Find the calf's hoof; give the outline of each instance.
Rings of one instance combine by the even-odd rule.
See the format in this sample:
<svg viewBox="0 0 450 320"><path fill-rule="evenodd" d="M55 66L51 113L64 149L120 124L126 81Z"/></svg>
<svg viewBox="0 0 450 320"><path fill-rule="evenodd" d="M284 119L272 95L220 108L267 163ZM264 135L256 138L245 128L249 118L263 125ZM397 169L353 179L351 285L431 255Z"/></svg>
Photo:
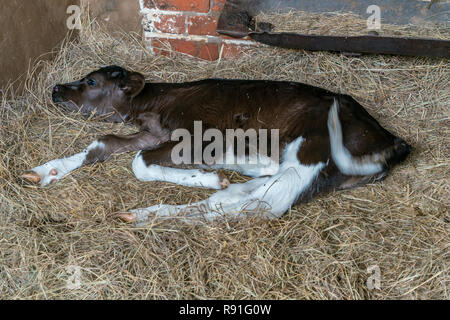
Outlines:
<svg viewBox="0 0 450 320"><path fill-rule="evenodd" d="M125 212L127 213L121 213L117 214L117 217L123 221L127 223L135 223L137 221L137 217L135 213L129 212Z"/></svg>
<svg viewBox="0 0 450 320"><path fill-rule="evenodd" d="M27 172L21 176L22 179L27 180L30 182L38 184L41 180L41 178L39 174L35 172L31 171Z"/></svg>
<svg viewBox="0 0 450 320"><path fill-rule="evenodd" d="M43 186L54 183L58 180L58 170L56 169L51 169L47 174L43 176L37 172L35 171L28 171L21 176L21 178L35 184L41 184L41 186Z"/></svg>
<svg viewBox="0 0 450 320"><path fill-rule="evenodd" d="M230 182L226 176L222 173L218 173L219 180L219 184L221 188L221 189L225 189L229 187L231 183Z"/></svg>

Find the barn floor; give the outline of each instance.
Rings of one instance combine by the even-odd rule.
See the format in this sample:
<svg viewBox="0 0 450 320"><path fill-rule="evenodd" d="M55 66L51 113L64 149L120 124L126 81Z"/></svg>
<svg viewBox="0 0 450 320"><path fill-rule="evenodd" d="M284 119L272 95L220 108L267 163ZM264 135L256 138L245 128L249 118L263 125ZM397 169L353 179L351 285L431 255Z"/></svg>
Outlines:
<svg viewBox="0 0 450 320"><path fill-rule="evenodd" d="M38 62L29 73L25 95L10 99L2 98L0 113L0 295L0 299L409 299L449 299L450 191L450 65L448 60L383 56L346 57L338 54L300 52L262 47L235 61L206 62L183 56L171 57L153 56L143 48L138 38L128 35L115 39L99 31L95 24L85 25L80 42L66 42L53 62ZM155 221L146 227L138 228L124 224L114 218L113 213L159 203L179 204L201 200L212 193L207 190L186 188L166 183L139 183L130 171L133 154L121 155L106 163L83 168L56 184L43 189L24 182L18 177L26 170L53 159L80 151L96 137L106 133L129 133L136 129L125 125L101 123L62 111L50 101L51 88L55 84L79 78L102 65L117 64L144 73L149 80L177 82L211 77L300 81L353 95L387 129L408 141L416 149L407 161L395 169L385 181L354 190L335 193L294 208L279 220L267 221L252 217L239 222L222 221L196 226L186 225L177 220ZM368 286L376 273L378 267L380 272L380 288ZM234 183L244 181L245 177L229 173Z"/></svg>

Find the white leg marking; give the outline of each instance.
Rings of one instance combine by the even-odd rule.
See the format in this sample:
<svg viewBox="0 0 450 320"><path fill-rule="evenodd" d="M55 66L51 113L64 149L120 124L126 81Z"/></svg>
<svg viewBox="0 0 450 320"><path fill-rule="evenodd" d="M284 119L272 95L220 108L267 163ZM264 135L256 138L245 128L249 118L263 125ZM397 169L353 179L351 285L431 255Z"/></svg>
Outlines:
<svg viewBox="0 0 450 320"><path fill-rule="evenodd" d="M302 164L298 161L297 154L299 149L304 140L300 137L287 146L284 152L283 161L278 173L270 177L257 178L242 184L232 184L228 189L220 191L214 194L209 198L200 202L188 205L171 206L162 204L143 209L132 210L131 212L136 216L138 222L143 222L151 215L155 215L158 217L168 217L177 215L183 213L182 219L187 220L203 217L207 220L212 220L221 216L238 216L246 212L256 213L263 212L267 218L279 217L286 212L299 196L303 192L307 190L319 173L325 166L324 162L307 166Z"/></svg>
<svg viewBox="0 0 450 320"><path fill-rule="evenodd" d="M40 175L40 183L42 187L46 186L51 183L59 180L73 171L78 168L82 166L87 156L90 151L96 148L104 148L104 144L101 142L95 141L81 152L67 158L57 159L48 162L43 165L36 167L30 170Z"/></svg>
<svg viewBox="0 0 450 320"><path fill-rule="evenodd" d="M337 100L335 99L329 113L328 122L328 126L331 150L332 157L336 165L342 173L349 175L372 175L380 172L384 169L380 161L380 156L376 154L368 156L358 157L353 157L347 148L346 149L343 143L343 137L341 123L338 114L339 105Z"/></svg>
<svg viewBox="0 0 450 320"><path fill-rule="evenodd" d="M214 189L221 189L229 185L229 183L227 179L219 177L219 175L213 172L202 172L201 170L195 169L190 170L165 167L154 165L147 166L143 159L140 151L133 160L132 168L135 175L140 181L164 181L191 187L200 187Z"/></svg>

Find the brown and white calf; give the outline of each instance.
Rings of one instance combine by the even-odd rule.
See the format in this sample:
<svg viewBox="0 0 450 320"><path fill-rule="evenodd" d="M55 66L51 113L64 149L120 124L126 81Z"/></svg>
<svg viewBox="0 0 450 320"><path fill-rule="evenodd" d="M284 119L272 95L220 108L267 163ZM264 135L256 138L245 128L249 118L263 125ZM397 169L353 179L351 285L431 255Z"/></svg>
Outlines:
<svg viewBox="0 0 450 320"><path fill-rule="evenodd" d="M186 186L210 188L220 190L207 199L198 203L175 206L160 204L144 209L137 209L120 216L127 221L144 221L150 216L166 217L181 214L186 219L201 217L210 220L223 215L236 217L246 213L262 212L266 217L279 217L295 204L306 201L319 194L364 185L384 178L390 168L404 160L411 150L409 145L386 130L357 102L351 97L304 84L291 82L232 80L211 79L186 83L146 83L143 75L115 66L109 66L91 73L79 81L55 86L53 90L53 101L72 111L80 111L85 114L95 113L108 121L117 122L130 122L140 127L139 132L128 136L107 135L96 140L83 151L68 158L53 160L26 173L23 177L42 186L55 182L81 166L99 161L106 161L112 154L140 150L132 164L134 174L140 181L166 181ZM273 166L215 164L211 168L216 169L223 168L236 170L255 179L241 184L230 184L226 178L214 172L204 171L200 165L190 169L174 165L172 161L172 149L178 142L171 140L171 133L180 128L186 129L193 134L195 121L201 121L204 129L215 128L223 132L229 129L278 129L281 160Z"/></svg>

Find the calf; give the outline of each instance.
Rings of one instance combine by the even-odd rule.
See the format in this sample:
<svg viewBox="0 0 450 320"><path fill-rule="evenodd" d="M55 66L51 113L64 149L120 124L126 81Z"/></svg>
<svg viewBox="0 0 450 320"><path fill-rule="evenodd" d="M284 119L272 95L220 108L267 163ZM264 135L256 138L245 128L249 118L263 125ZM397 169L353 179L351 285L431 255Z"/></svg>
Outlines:
<svg viewBox="0 0 450 320"><path fill-rule="evenodd" d="M190 220L200 217L210 220L223 215L236 217L246 213L262 213L266 217L279 217L294 204L307 201L316 195L336 190L352 188L383 179L390 168L404 160L411 150L409 145L383 128L351 97L304 84L291 82L228 80L211 79L186 83L146 83L143 75L115 66L109 66L91 73L79 81L55 86L53 90L53 101L66 109L87 114L95 113L106 121L131 123L140 127L139 132L128 136L107 135L96 140L83 151L68 158L54 160L33 169L25 174L24 178L44 186L57 181L81 166L99 161L106 161L112 154L140 150L133 161L132 170L140 181L166 181L186 186L210 188L220 190L207 199L198 203L175 206L160 204L144 209L137 209L119 216L129 222L144 222L150 216L171 217L182 213L183 219ZM204 163L198 163L190 168L174 163L172 150L178 143L171 140L171 136L178 128L194 134L196 121L200 121L205 129L215 128L224 133L229 129L278 130L277 141L268 140L269 145L278 144L282 160L261 164L262 155L257 153L257 165L239 165L234 162L208 164L210 169L230 169L255 178L245 183L231 185L226 177L218 173L204 170ZM223 150L237 157L236 148ZM248 147L244 155L248 160L249 152Z"/></svg>

